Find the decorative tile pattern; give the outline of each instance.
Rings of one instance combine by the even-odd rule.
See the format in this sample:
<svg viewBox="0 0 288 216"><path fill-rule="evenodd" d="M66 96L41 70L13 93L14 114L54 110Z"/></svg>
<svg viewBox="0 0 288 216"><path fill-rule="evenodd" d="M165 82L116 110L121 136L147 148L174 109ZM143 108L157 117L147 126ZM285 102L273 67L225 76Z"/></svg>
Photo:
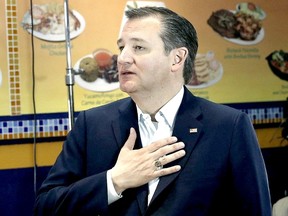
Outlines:
<svg viewBox="0 0 288 216"><path fill-rule="evenodd" d="M279 107L274 107L270 108L266 108L254 109L250 109L246 111L251 120L254 125L263 124L271 124L278 123L280 124L283 120L283 108Z"/></svg>
<svg viewBox="0 0 288 216"><path fill-rule="evenodd" d="M6 28L7 46L8 68L9 83L10 91L10 107L12 115L16 115L21 114L21 105L20 82L19 58L18 39L18 32L17 9L17 0L6 0L6 7L5 11L6 15Z"/></svg>
<svg viewBox="0 0 288 216"><path fill-rule="evenodd" d="M0 123L0 140L9 140L20 139L33 138L34 136L34 130L36 129L37 138L63 137L67 135L69 129L68 126L68 118L62 118L40 119L36 120L36 125L34 123L35 121L30 119L31 120L1 120Z"/></svg>

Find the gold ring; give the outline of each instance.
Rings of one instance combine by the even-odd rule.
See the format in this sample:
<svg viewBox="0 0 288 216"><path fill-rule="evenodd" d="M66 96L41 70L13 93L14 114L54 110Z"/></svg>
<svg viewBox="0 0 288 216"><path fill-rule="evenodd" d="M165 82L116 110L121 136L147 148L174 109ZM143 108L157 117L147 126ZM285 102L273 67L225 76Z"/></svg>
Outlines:
<svg viewBox="0 0 288 216"><path fill-rule="evenodd" d="M163 168L163 166L159 159L157 159L156 161L155 159L154 165L156 168L156 170L159 170Z"/></svg>

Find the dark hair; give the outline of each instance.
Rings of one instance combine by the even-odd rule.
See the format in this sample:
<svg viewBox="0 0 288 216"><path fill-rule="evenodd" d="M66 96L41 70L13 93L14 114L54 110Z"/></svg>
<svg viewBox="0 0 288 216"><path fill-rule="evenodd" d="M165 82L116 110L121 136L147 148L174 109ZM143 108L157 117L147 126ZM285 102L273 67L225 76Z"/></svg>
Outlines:
<svg viewBox="0 0 288 216"><path fill-rule="evenodd" d="M180 16L174 12L169 9L162 7L141 7L127 10L125 14L128 19L134 19L152 16L158 17L162 25L160 36L164 44L164 47L166 54L169 54L173 49L181 47L186 47L188 50L188 56L185 62L183 76L186 85L190 81L193 76L195 76L194 63L198 47L198 40L196 31L192 24L185 18Z"/></svg>

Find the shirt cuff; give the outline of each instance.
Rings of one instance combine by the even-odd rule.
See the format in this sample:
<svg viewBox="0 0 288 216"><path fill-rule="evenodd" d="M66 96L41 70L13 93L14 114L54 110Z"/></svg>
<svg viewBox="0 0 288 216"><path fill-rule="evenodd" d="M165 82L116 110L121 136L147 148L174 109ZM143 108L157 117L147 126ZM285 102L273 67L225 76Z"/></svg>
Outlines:
<svg viewBox="0 0 288 216"><path fill-rule="evenodd" d="M107 173L106 178L107 176L107 189L108 201L108 205L114 202L123 197L122 194L118 194L115 189L113 184L111 174L111 170L108 170Z"/></svg>

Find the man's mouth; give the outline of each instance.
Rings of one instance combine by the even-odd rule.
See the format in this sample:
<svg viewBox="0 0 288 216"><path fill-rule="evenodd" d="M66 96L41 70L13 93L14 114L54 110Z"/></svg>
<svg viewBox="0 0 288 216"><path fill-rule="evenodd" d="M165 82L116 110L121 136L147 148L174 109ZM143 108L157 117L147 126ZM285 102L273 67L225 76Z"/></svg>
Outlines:
<svg viewBox="0 0 288 216"><path fill-rule="evenodd" d="M130 71L121 71L121 73L119 74L123 75L127 75L136 74Z"/></svg>

